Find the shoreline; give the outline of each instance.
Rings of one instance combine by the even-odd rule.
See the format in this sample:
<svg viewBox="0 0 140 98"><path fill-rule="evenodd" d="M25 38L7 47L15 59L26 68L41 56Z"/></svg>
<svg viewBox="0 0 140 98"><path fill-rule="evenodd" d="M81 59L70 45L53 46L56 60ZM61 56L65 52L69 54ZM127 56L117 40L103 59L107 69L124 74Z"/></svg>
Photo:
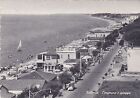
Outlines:
<svg viewBox="0 0 140 98"><path fill-rule="evenodd" d="M93 17L93 16L88 16L88 17L96 19L96 20L102 21L102 20L106 22L108 22L108 26L102 26L102 27L99 27L99 28L105 28L105 27L109 27L110 25L112 25L113 22L112 20L104 19L103 18ZM24 62L22 64L30 62L32 59L31 60L24 60ZM15 65L19 65L21 63L15 64ZM88 31L85 32L85 33L88 32L90 29L88 29ZM38 53L42 52L43 50ZM98 27L95 27L95 28L98 28ZM68 44L68 43L65 43L65 44ZM83 36L84 34L81 35ZM73 40L75 40L74 38ZM8 64L7 66L9 66ZM52 47L55 48L55 47ZM70 42L71 42L71 41ZM63 43L64 43L64 42ZM57 47L57 46L56 46Z"/></svg>
<svg viewBox="0 0 140 98"><path fill-rule="evenodd" d="M110 24L108 26L104 27L99 27L100 28L106 28L114 25L118 23L117 22L112 20L102 18L94 17L95 18L105 21L106 21ZM27 65L35 63L33 62L37 60L35 58L31 60L24 63L18 65ZM96 29L95 27L94 29ZM44 52L43 50L42 52ZM92 17L92 16L91 15L91 17ZM86 33L85 32L85 34L86 34ZM79 40L79 39L78 38L78 40ZM71 42L70 41L70 43L71 43ZM69 44L69 43L68 42L68 44ZM98 27L97 27L97 28L98 28Z"/></svg>
<svg viewBox="0 0 140 98"><path fill-rule="evenodd" d="M91 16L92 17L105 21L107 21L109 24L109 26L113 24L116 24L117 22L115 20L107 19L99 17Z"/></svg>

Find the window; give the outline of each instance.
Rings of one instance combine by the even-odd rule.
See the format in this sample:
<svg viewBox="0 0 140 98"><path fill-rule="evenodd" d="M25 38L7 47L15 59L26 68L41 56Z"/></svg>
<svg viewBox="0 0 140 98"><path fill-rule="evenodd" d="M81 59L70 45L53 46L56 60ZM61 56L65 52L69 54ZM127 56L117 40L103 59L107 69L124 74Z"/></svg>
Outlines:
<svg viewBox="0 0 140 98"><path fill-rule="evenodd" d="M45 69L49 68L47 67L49 66L45 66Z"/></svg>
<svg viewBox="0 0 140 98"><path fill-rule="evenodd" d="M43 64L41 63L37 63L37 67L39 68L43 68Z"/></svg>
<svg viewBox="0 0 140 98"><path fill-rule="evenodd" d="M38 55L37 59L38 57L38 59L42 59L42 55L40 55L42 54Z"/></svg>
<svg viewBox="0 0 140 98"><path fill-rule="evenodd" d="M52 66L52 70L56 67Z"/></svg>
<svg viewBox="0 0 140 98"><path fill-rule="evenodd" d="M46 60L50 60L50 56L46 56Z"/></svg>
<svg viewBox="0 0 140 98"><path fill-rule="evenodd" d="M49 65L48 68L49 72L51 68Z"/></svg>
<svg viewBox="0 0 140 98"><path fill-rule="evenodd" d="M70 59L70 55L68 53L68 59Z"/></svg>
<svg viewBox="0 0 140 98"><path fill-rule="evenodd" d="M63 55L61 53L61 58L63 58Z"/></svg>

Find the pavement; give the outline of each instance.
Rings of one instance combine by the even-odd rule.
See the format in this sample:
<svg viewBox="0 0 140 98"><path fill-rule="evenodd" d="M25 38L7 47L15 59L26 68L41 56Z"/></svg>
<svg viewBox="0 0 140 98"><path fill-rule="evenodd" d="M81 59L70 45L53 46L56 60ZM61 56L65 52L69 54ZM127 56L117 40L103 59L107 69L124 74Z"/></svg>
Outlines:
<svg viewBox="0 0 140 98"><path fill-rule="evenodd" d="M57 98L95 98L93 97L97 94L92 91L98 91L99 88L104 80L105 79L101 78L106 76L104 75L112 65L111 66L112 62L113 58L114 58L119 48L117 44L115 44L111 50L105 55L104 56L104 57L100 64L95 64L95 66L91 66L87 73L82 77L82 80L78 81L75 85L76 89L73 91L63 91L63 96Z"/></svg>

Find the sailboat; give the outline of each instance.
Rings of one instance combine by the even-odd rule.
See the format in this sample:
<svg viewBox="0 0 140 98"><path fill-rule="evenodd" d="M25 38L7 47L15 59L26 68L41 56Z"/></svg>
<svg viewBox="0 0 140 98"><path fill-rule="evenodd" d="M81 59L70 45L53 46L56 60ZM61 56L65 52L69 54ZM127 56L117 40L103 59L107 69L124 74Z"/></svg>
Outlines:
<svg viewBox="0 0 140 98"><path fill-rule="evenodd" d="M17 48L17 51L19 52L23 51L21 49L22 46L21 39Z"/></svg>

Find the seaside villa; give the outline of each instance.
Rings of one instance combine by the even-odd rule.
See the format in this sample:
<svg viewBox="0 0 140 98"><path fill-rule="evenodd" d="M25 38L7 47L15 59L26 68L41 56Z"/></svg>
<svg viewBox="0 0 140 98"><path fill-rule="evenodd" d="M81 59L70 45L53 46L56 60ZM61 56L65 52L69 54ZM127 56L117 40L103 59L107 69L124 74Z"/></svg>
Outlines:
<svg viewBox="0 0 140 98"><path fill-rule="evenodd" d="M54 72L59 70L59 63L58 63L60 58L58 54L54 52L43 52L39 54L36 56L36 62L37 68L45 69L44 70L44 72Z"/></svg>

